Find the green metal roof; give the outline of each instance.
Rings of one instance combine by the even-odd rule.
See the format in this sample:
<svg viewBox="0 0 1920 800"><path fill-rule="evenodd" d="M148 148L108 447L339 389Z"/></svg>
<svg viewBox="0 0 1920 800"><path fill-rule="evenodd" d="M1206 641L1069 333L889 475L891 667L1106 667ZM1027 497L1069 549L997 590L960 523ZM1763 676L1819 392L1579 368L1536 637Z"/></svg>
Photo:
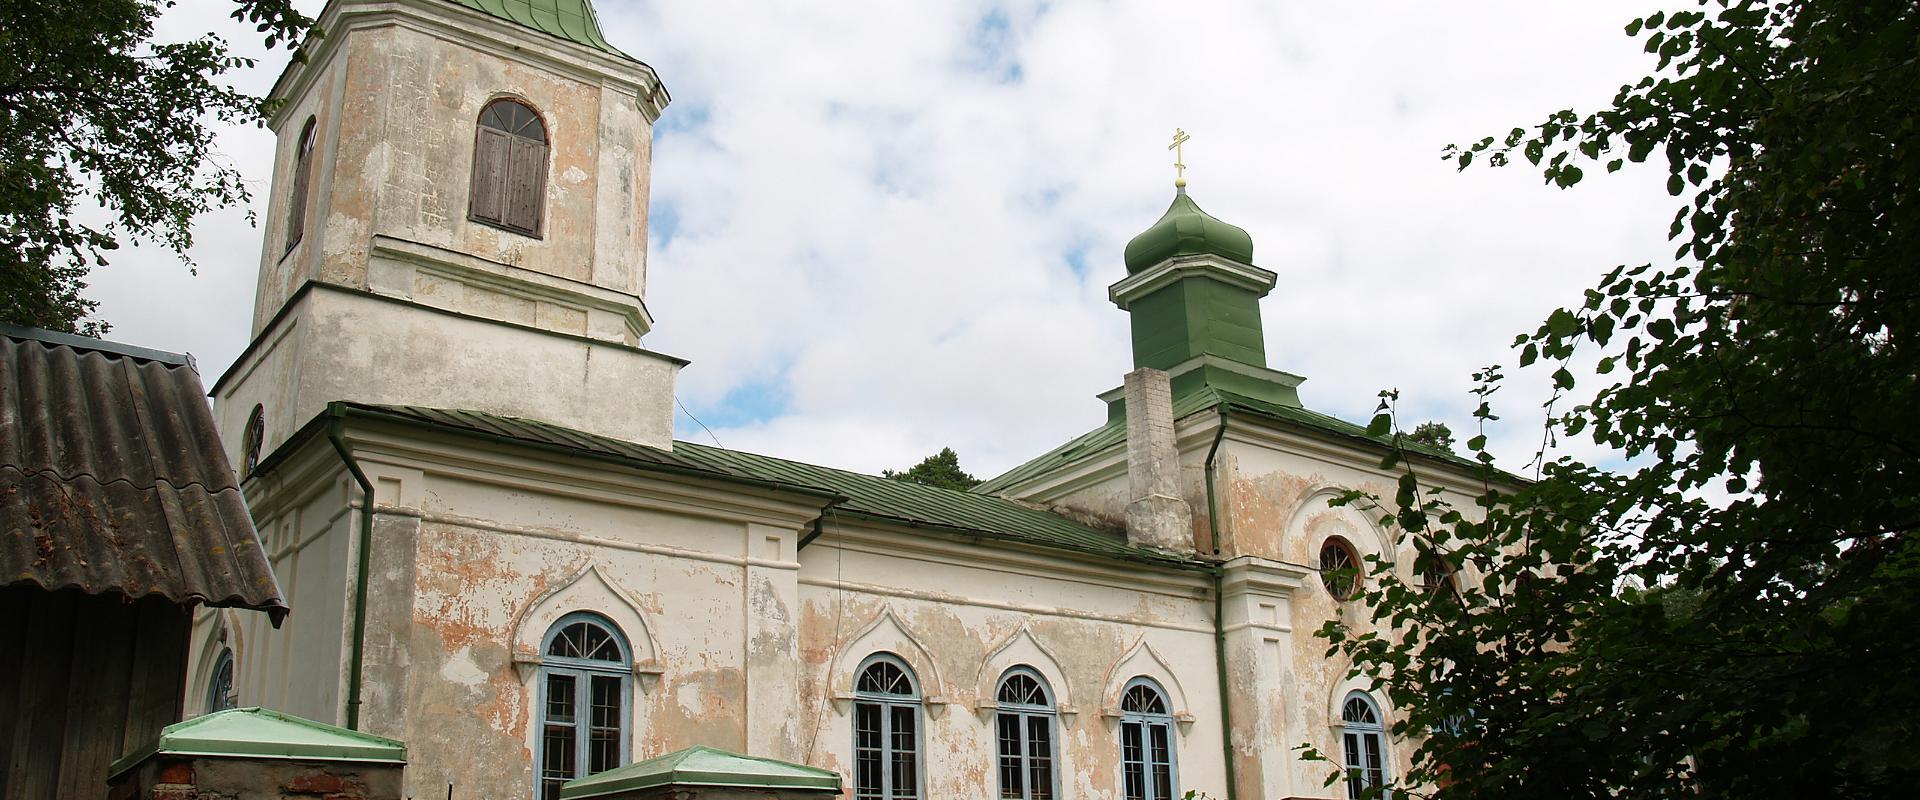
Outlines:
<svg viewBox="0 0 1920 800"><path fill-rule="evenodd" d="M1130 544L1122 530L1096 528L1021 502L1004 498L923 485L678 440L670 451L535 421L475 411L375 405L335 404L352 413L592 456L636 468L718 480L750 482L773 490L792 491L838 500L824 520L830 527L836 517L865 519L1131 561L1195 567L1206 562Z"/></svg>
<svg viewBox="0 0 1920 800"><path fill-rule="evenodd" d="M610 797L624 793L659 787L675 786L690 787L698 786L800 790L816 790L835 794L841 789L841 777L836 773L828 770L770 759L743 755L704 746L697 746L568 782L561 787L560 797L564 800Z"/></svg>
<svg viewBox="0 0 1920 800"><path fill-rule="evenodd" d="M596 15L590 0L449 0L458 4L547 33L554 36L625 58L632 58L606 41L598 23Z"/></svg>
<svg viewBox="0 0 1920 800"><path fill-rule="evenodd" d="M406 747L399 741L353 731L257 707L223 710L167 726L156 740L113 762L109 775L116 775L155 754L243 758L271 758L401 764L406 762Z"/></svg>
<svg viewBox="0 0 1920 800"><path fill-rule="evenodd" d="M1291 424L1353 441L1383 451L1393 445L1391 436L1374 437L1368 435L1365 427L1300 407L1275 403L1207 386L1173 401L1173 415L1175 419L1223 406L1231 413L1260 417L1272 421ZM1124 442L1127 433L1124 416L1073 440L1061 446L982 483L971 490L977 493L993 493L1068 466ZM1399 442L1405 450L1470 469L1479 469L1479 463L1452 453L1403 439ZM1500 473L1506 478L1516 480L1513 476Z"/></svg>
<svg viewBox="0 0 1920 800"><path fill-rule="evenodd" d="M1129 274L1137 273L1176 255L1213 254L1248 264L1252 263L1253 246L1250 235L1244 230L1215 218L1200 209L1183 187L1176 190L1176 196L1168 209L1159 220L1128 243L1124 251L1124 261Z"/></svg>
<svg viewBox="0 0 1920 800"><path fill-rule="evenodd" d="M1201 562L1128 543L1124 531L1098 529L1020 502L1003 498L924 485L687 442L675 442L674 455L739 474L830 489L849 498L832 513L863 517L915 527L947 529L1029 544L1071 550L1124 559L1197 564Z"/></svg>

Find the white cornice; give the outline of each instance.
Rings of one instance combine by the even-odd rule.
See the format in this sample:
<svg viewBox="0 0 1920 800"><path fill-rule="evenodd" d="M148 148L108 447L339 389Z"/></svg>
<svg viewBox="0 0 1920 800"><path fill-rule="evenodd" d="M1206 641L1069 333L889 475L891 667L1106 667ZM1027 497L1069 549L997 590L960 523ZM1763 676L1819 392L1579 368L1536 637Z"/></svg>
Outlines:
<svg viewBox="0 0 1920 800"><path fill-rule="evenodd" d="M821 535L802 556L820 547L925 561L949 566L982 569L1184 599L1203 597L1211 585L1204 572L1130 562L997 539L977 539L961 534L879 524L863 519L853 519L828 513Z"/></svg>
<svg viewBox="0 0 1920 800"><path fill-rule="evenodd" d="M411 275L377 276L375 266L380 258L459 283L479 286L499 294L530 300L542 300L585 311L599 311L618 317L630 338L619 342L637 347L640 338L650 332L653 320L639 296L434 246L385 236L374 236L370 246L369 291L466 314L468 309L415 297ZM585 335L595 339L591 325Z"/></svg>
<svg viewBox="0 0 1920 800"><path fill-rule="evenodd" d="M1175 256L1112 284L1109 288L1109 299L1124 310L1135 300L1171 283L1190 276L1206 276L1256 293L1262 297L1275 286L1278 274L1255 266L1208 254Z"/></svg>

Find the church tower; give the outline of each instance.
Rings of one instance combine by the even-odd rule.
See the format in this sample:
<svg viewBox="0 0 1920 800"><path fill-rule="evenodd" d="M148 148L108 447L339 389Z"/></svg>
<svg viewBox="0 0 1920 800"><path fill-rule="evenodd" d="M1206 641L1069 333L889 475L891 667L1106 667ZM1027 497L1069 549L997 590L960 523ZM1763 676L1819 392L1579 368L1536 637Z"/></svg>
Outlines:
<svg viewBox="0 0 1920 800"><path fill-rule="evenodd" d="M261 428L228 439L268 452L333 401L462 409L535 419L642 444L671 446L673 381L682 361L641 348L652 321L644 302L651 129L669 98L652 69L606 42L588 0L332 0L317 20L325 35L306 44L306 60L289 65L270 95L281 104L270 123L278 138L249 349L214 388L224 429Z"/></svg>

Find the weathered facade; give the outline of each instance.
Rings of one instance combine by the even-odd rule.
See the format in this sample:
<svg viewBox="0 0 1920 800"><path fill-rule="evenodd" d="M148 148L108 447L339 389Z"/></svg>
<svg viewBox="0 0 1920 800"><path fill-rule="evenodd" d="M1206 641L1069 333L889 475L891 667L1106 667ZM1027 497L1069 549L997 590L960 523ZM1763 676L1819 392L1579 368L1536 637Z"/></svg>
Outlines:
<svg viewBox="0 0 1920 800"><path fill-rule="evenodd" d="M1343 488L1387 489L1383 443L1299 405L1298 377L1266 368L1257 302L1274 284L1241 231L1202 213L1182 189L1166 217L1135 241L1113 299L1133 316L1136 372L1111 393L1108 424L967 494L670 440L673 377L685 362L638 348L650 321L642 301L650 127L667 98L651 70L606 45L582 1L537 0L528 11L435 0L334 1L320 17L329 35L279 82L281 140L251 345L213 391L273 566L300 612L281 630L219 612L198 619L192 688L232 658L238 699L407 741L406 794L469 797L544 797L566 778L699 745L836 770L857 797L1172 797L1193 788L1217 797L1326 797L1325 767L1298 762L1296 744L1351 750L1373 781L1404 766L1407 748L1381 732L1393 715L1310 635L1342 608L1318 574L1327 542L1412 563L1362 511L1327 504ZM539 208L536 225L505 225L486 204L496 183L520 215ZM1436 453L1426 466L1458 490L1468 470ZM500 101L533 111L535 127L488 116Z"/></svg>

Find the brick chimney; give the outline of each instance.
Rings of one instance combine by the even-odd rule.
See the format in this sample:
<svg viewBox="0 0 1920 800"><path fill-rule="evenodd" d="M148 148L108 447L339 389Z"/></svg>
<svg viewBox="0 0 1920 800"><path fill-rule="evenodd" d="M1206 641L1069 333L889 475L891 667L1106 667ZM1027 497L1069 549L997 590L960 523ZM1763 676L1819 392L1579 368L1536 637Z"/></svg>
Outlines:
<svg viewBox="0 0 1920 800"><path fill-rule="evenodd" d="M1129 543L1190 554L1195 548L1192 531L1192 513L1179 488L1180 465L1173 424L1170 379L1165 371L1143 367L1128 373L1123 381L1127 424L1127 451L1130 500L1126 509L1126 526Z"/></svg>

